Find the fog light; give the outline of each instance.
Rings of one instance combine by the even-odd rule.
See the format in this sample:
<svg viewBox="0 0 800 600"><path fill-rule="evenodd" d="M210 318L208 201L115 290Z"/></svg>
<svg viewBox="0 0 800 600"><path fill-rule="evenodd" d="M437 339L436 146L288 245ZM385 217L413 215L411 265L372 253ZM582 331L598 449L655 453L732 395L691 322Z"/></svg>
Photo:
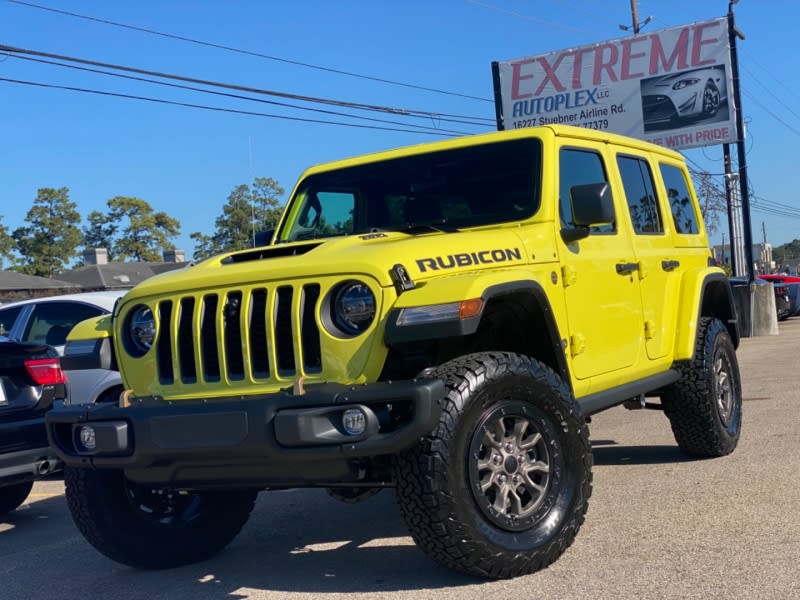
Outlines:
<svg viewBox="0 0 800 600"><path fill-rule="evenodd" d="M89 450L94 450L96 447L96 435L94 427L87 425L83 425L79 430L79 440L84 449Z"/></svg>
<svg viewBox="0 0 800 600"><path fill-rule="evenodd" d="M348 409L344 411L342 418L342 426L347 434L355 436L363 434L366 428L367 421L366 416L360 409Z"/></svg>

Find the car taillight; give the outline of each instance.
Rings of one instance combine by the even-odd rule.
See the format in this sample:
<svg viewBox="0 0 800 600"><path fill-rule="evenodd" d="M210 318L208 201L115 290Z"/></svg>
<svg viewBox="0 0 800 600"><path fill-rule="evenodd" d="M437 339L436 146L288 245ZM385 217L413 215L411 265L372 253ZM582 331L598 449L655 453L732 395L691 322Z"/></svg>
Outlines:
<svg viewBox="0 0 800 600"><path fill-rule="evenodd" d="M25 368L36 385L45 385L64 384L67 380L66 376L62 369L58 358L46 358L42 359L30 359L25 361Z"/></svg>

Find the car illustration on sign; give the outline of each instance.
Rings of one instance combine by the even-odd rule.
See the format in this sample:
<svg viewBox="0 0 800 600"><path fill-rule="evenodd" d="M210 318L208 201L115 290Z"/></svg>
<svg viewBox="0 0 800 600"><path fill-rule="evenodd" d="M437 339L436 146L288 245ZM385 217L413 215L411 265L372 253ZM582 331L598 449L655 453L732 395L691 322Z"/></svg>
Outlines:
<svg viewBox="0 0 800 600"><path fill-rule="evenodd" d="M666 129L683 125L688 121L697 121L719 117L717 121L728 119L727 83L724 65L713 66L641 80L641 90L644 131Z"/></svg>

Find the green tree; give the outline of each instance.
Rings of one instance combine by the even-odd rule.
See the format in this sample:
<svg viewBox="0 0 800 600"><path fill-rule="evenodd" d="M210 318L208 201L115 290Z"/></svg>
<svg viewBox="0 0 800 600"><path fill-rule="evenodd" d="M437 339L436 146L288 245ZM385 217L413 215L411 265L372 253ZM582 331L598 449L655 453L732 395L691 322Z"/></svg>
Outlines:
<svg viewBox="0 0 800 600"><path fill-rule="evenodd" d="M284 195L284 190L277 181L271 178L260 177L255 179L251 185L243 184L237 185L229 195L220 215L215 221L215 232L211 237L195 231L190 237L197 243L193 254L195 259L205 258L217 253L246 249L252 246L255 233L276 227L282 211L280 196Z"/></svg>
<svg viewBox="0 0 800 600"><path fill-rule="evenodd" d="M190 238L195 242L195 248L193 254L193 260L200 260L212 256L215 252L214 241L212 236L206 235L201 232L194 232L190 234Z"/></svg>
<svg viewBox="0 0 800 600"><path fill-rule="evenodd" d="M21 271L28 274L47 277L57 276L76 255L76 250L83 239L79 227L81 219L75 203L69 200L69 190L64 187L59 189L49 188L39 189L35 200L25 219L29 225L15 229L12 236L16 242L17 250L21 257L19 261Z"/></svg>
<svg viewBox="0 0 800 600"><path fill-rule="evenodd" d="M141 198L118 196L106 201L109 209L107 222L115 224L119 228L114 236L110 236L111 246L108 251L119 261L157 261L161 259L161 251L175 248L171 241L180 234L180 225L179 221L163 212L155 212L149 203Z"/></svg>
<svg viewBox="0 0 800 600"><path fill-rule="evenodd" d="M694 185L698 198L704 223L709 234L715 233L718 229L723 214L727 217L727 201L724 189L719 187L711 173L698 171L692 173L694 180Z"/></svg>
<svg viewBox="0 0 800 600"><path fill-rule="evenodd" d="M14 239L11 236L7 227L0 222L0 269L5 268L4 259L12 262L13 256L13 252L15 245ZM0 215L0 221L2 221L2 215Z"/></svg>
<svg viewBox="0 0 800 600"><path fill-rule="evenodd" d="M110 215L94 210L87 217L88 225L82 229L84 240L83 245L86 250L91 250L97 248L105 248L108 252L108 260L115 260L112 251L115 241L115 236L119 228L118 223L114 221Z"/></svg>
<svg viewBox="0 0 800 600"><path fill-rule="evenodd" d="M773 249L773 257L776 262L780 264L786 264L787 262L797 260L800 256L800 239L795 239L788 243L778 246Z"/></svg>

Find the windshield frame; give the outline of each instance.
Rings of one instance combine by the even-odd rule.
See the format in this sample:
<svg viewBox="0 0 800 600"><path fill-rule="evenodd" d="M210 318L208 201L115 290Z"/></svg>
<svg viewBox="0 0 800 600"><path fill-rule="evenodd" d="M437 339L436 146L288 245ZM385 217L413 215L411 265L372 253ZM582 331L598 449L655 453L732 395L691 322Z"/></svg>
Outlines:
<svg viewBox="0 0 800 600"><path fill-rule="evenodd" d="M275 240L280 243L389 231L402 231L414 234L436 231L451 232L466 228L492 226L529 219L541 209L543 143L538 137L523 137L410 154L310 174L297 185Z"/></svg>

